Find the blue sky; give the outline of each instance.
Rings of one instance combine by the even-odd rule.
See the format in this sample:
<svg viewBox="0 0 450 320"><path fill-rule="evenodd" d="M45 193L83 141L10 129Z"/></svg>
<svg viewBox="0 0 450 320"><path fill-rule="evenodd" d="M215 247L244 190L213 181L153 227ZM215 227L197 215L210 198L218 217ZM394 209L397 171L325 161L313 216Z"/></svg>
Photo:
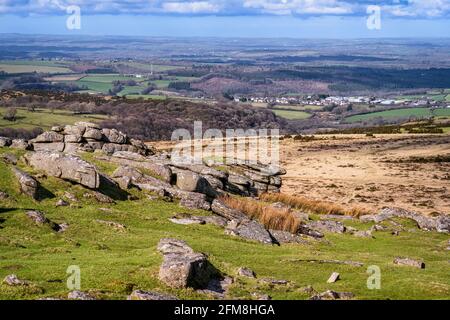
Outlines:
<svg viewBox="0 0 450 320"><path fill-rule="evenodd" d="M87 1L82 0L0 0L0 33L80 34L113 35L182 36L266 37L331 38L398 37L450 37L450 0L249 0L126 0L122 1L108 0ZM81 11L81 30L67 30L66 21L69 16L66 10L71 5L77 5ZM366 25L368 17L367 7L377 5L381 14L381 30L369 30Z"/></svg>

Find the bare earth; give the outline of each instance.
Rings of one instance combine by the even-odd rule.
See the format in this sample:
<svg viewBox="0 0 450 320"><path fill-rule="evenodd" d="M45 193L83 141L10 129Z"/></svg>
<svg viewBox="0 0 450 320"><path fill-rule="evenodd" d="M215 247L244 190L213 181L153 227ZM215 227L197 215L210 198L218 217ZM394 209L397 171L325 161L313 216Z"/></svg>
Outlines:
<svg viewBox="0 0 450 320"><path fill-rule="evenodd" d="M320 141L303 142L290 139L282 141L281 149L281 163L287 170L287 174L284 178L282 192L348 205L363 207L377 211L386 206L396 206L422 213L428 215L436 212L450 214L450 163L389 163L385 161L406 159L412 156L424 157L450 154L450 136L437 135L377 135L376 139L363 135L339 135L334 137L328 136L316 136Z"/></svg>

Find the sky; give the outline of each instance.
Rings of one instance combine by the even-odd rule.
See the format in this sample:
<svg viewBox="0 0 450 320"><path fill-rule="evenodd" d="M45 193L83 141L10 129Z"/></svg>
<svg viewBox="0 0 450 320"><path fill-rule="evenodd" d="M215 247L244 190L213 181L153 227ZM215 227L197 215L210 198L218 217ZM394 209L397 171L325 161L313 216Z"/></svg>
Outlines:
<svg viewBox="0 0 450 320"><path fill-rule="evenodd" d="M253 0L99 0L95 1L79 0L0 0L0 33L99 35L177 36L262 37L320 38L430 37L450 37L450 0Z"/></svg>

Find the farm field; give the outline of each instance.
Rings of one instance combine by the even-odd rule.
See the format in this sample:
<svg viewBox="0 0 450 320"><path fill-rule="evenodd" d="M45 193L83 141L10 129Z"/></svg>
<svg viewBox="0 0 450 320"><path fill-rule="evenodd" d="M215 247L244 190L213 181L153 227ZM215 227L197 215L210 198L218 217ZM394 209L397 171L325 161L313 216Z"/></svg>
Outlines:
<svg viewBox="0 0 450 320"><path fill-rule="evenodd" d="M270 111L273 111L277 116L290 120L302 120L307 119L311 117L311 114L303 111L295 111L281 110L273 109Z"/></svg>
<svg viewBox="0 0 450 320"><path fill-rule="evenodd" d="M371 113L351 116L345 119L345 122L350 123L366 121L372 120L380 117L388 120L406 118L410 117L423 118L435 116L438 117L450 117L450 108L442 109L432 110L428 108L405 108L403 109L391 110Z"/></svg>
<svg viewBox="0 0 450 320"><path fill-rule="evenodd" d="M50 128L55 125L73 124L79 121L85 121L98 122L107 119L107 117L102 115L73 115L72 112L63 110L57 110L53 111L46 109L37 109L33 112L18 107L17 112L17 120L13 122L5 120L0 116L0 129L4 128L25 129L41 128L45 130ZM1 115L5 112L5 108L0 108Z"/></svg>
<svg viewBox="0 0 450 320"><path fill-rule="evenodd" d="M36 72L39 73L49 73L53 74L62 73L70 73L71 71L69 68L56 66L37 65L27 64L10 64L0 63L0 71L13 74L30 73Z"/></svg>
<svg viewBox="0 0 450 320"><path fill-rule="evenodd" d="M290 109L298 111L318 111L323 109L323 106L309 105L276 105L272 108L275 109Z"/></svg>

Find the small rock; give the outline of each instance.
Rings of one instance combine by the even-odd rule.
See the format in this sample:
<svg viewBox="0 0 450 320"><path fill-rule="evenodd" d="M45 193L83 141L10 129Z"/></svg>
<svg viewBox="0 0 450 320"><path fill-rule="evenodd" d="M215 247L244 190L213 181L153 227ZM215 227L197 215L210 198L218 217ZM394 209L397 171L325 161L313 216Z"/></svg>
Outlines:
<svg viewBox="0 0 450 320"><path fill-rule="evenodd" d="M70 205L70 204L62 199L60 199L60 201L59 199L55 205L57 207L65 207Z"/></svg>
<svg viewBox="0 0 450 320"><path fill-rule="evenodd" d="M158 300L167 301L178 300L176 297L169 295L156 292L153 292L138 290L132 292L130 296L128 296L127 300L150 300L154 301Z"/></svg>
<svg viewBox="0 0 450 320"><path fill-rule="evenodd" d="M3 154L2 153L1 158L5 163L9 164L16 165L18 161L17 157L13 154Z"/></svg>
<svg viewBox="0 0 450 320"><path fill-rule="evenodd" d="M0 191L0 200L5 200L10 197L9 196L7 193Z"/></svg>
<svg viewBox="0 0 450 320"><path fill-rule="evenodd" d="M354 236L362 238L373 238L372 231L368 230L370 231L358 231L352 234L354 235Z"/></svg>
<svg viewBox="0 0 450 320"><path fill-rule="evenodd" d="M59 224L58 227L59 227L57 231L57 232L62 233L60 232L65 232L69 227L70 226L66 223L61 223L63 224Z"/></svg>
<svg viewBox="0 0 450 320"><path fill-rule="evenodd" d="M13 286L23 286L28 285L28 282L23 280L20 280L15 274L11 274L11 275L6 276L3 281L6 285Z"/></svg>
<svg viewBox="0 0 450 320"><path fill-rule="evenodd" d="M43 213L39 211L30 211L26 212L26 215L37 224L40 225L42 225L50 223L50 220L45 217L44 213Z"/></svg>
<svg viewBox="0 0 450 320"><path fill-rule="evenodd" d="M327 291L313 296L313 297L310 298L310 300L336 300L341 299L346 300L354 298L354 297L353 293L347 292L337 292L330 290Z"/></svg>
<svg viewBox="0 0 450 320"><path fill-rule="evenodd" d="M103 224L111 227L119 231L126 231L126 226L122 224L110 221L98 220L95 221L98 223Z"/></svg>
<svg viewBox="0 0 450 320"><path fill-rule="evenodd" d="M12 142L11 139L4 137L0 137L0 147L8 147L10 146Z"/></svg>
<svg viewBox="0 0 450 320"><path fill-rule="evenodd" d="M373 232L384 231L387 229L387 228L381 225L377 224L373 226L372 226L370 230Z"/></svg>
<svg viewBox="0 0 450 320"><path fill-rule="evenodd" d="M318 292L310 285L305 287L304 287L300 289L300 292L305 293L311 295L315 294Z"/></svg>
<svg viewBox="0 0 450 320"><path fill-rule="evenodd" d="M421 269L423 269L425 268L425 264L424 262L420 260L416 260L409 258L404 258L398 257L394 259L394 264L400 265L409 266Z"/></svg>
<svg viewBox="0 0 450 320"><path fill-rule="evenodd" d="M315 221L307 223L306 226L307 227L314 230L322 232L340 233L344 233L346 230L346 228L341 222L329 220L321 220L319 221Z"/></svg>
<svg viewBox="0 0 450 320"><path fill-rule="evenodd" d="M87 293L80 291L73 291L68 294L68 299L75 300L96 300L94 297Z"/></svg>
<svg viewBox="0 0 450 320"><path fill-rule="evenodd" d="M327 281L327 283L333 283L337 282L340 278L340 274L336 272L333 272Z"/></svg>
<svg viewBox="0 0 450 320"><path fill-rule="evenodd" d="M269 295L265 294L262 294L254 292L254 293L251 294L252 298L256 300L265 301L272 300L272 299Z"/></svg>
<svg viewBox="0 0 450 320"><path fill-rule="evenodd" d="M206 221L200 217L193 216L188 214L178 214L168 220L172 222L173 223L183 225L189 225L198 224L202 225L206 224Z"/></svg>
<svg viewBox="0 0 450 320"><path fill-rule="evenodd" d="M263 283L271 285L285 285L289 284L289 281L285 280L272 279L268 278L264 278L260 280Z"/></svg>
<svg viewBox="0 0 450 320"><path fill-rule="evenodd" d="M30 175L27 173L15 167L12 169L14 174L19 181L20 187L21 192L22 192L27 195L34 199L36 199L38 194L39 182Z"/></svg>
<svg viewBox="0 0 450 320"><path fill-rule="evenodd" d="M256 278L256 275L254 271L248 268L242 267L238 269L238 275L241 276L251 278Z"/></svg>
<svg viewBox="0 0 450 320"><path fill-rule="evenodd" d="M391 235L395 236L399 236L400 234L400 232L398 231L393 231L392 230Z"/></svg>

